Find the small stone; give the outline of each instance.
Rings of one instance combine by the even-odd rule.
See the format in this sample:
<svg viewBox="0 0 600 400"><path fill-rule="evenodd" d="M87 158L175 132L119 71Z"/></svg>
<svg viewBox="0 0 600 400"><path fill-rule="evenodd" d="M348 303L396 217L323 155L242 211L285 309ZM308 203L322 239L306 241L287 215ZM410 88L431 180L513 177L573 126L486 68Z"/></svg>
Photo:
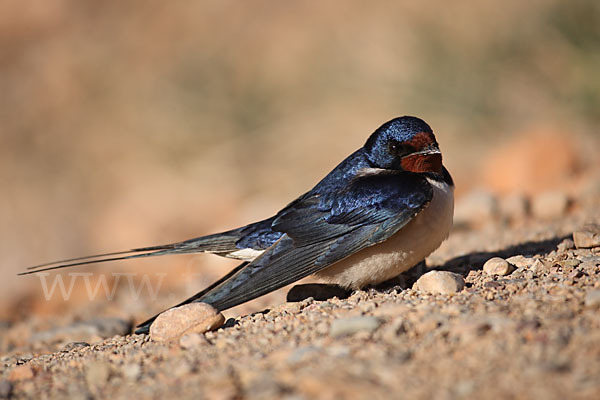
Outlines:
<svg viewBox="0 0 600 400"><path fill-rule="evenodd" d="M86 381L89 386L94 387L99 387L103 385L107 382L110 372L110 367L106 362L96 361L87 365L86 374Z"/></svg>
<svg viewBox="0 0 600 400"><path fill-rule="evenodd" d="M217 329L223 325L225 318L217 309L206 303L196 302L173 308L172 308L159 315L150 327L150 337L156 341L168 341L176 339L185 334L192 333L203 333Z"/></svg>
<svg viewBox="0 0 600 400"><path fill-rule="evenodd" d="M361 316L357 317L333 320L329 332L330 336L335 337L350 335L363 331L370 333L374 331L382 324L382 320L376 317L370 316Z"/></svg>
<svg viewBox="0 0 600 400"><path fill-rule="evenodd" d="M13 386L11 382L7 380L3 379L1 380L0 381L0 399L6 399L11 398L13 389Z"/></svg>
<svg viewBox="0 0 600 400"><path fill-rule="evenodd" d="M494 194L490 192L482 190L474 190L458 200L457 203L454 215L454 220L455 224L474 224L484 222L495 218L498 214L498 202Z"/></svg>
<svg viewBox="0 0 600 400"><path fill-rule="evenodd" d="M208 343L208 342L204 335L197 333L190 333L182 336L179 341L180 346L185 349L196 348Z"/></svg>
<svg viewBox="0 0 600 400"><path fill-rule="evenodd" d="M596 307L600 306L600 290L592 290L588 292L587 291L585 298L585 305L589 307Z"/></svg>
<svg viewBox="0 0 600 400"><path fill-rule="evenodd" d="M521 194L513 194L501 198L499 205L501 215L505 217L513 220L522 219L527 217L529 206L527 198Z"/></svg>
<svg viewBox="0 0 600 400"><path fill-rule="evenodd" d="M514 270L513 266L508 263L507 261L502 258L498 257L494 257L485 262L483 266L483 270L489 275L505 276L510 274Z"/></svg>
<svg viewBox="0 0 600 400"><path fill-rule="evenodd" d="M32 379L34 375L33 371L31 367L27 365L22 365L16 367L10 371L8 378L11 381L19 381Z"/></svg>
<svg viewBox="0 0 600 400"><path fill-rule="evenodd" d="M324 301L336 297L340 299L345 299L353 292L342 288L340 286L327 284L300 284L292 287L287 294L287 302L299 302L311 297L317 301Z"/></svg>
<svg viewBox="0 0 600 400"><path fill-rule="evenodd" d="M575 248L575 244L573 240L568 238L566 239L565 239L560 243L559 243L557 247L557 251L560 253L563 253L567 251Z"/></svg>
<svg viewBox="0 0 600 400"><path fill-rule="evenodd" d="M517 267L518 268L527 267L533 264L535 260L532 258L525 257L521 255L518 255L507 258L506 260L508 263L513 265Z"/></svg>
<svg viewBox="0 0 600 400"><path fill-rule="evenodd" d="M422 275L414 284L413 288L420 291L432 293L449 294L456 293L462 290L465 284L464 279L461 275L446 271L436 271L434 270Z"/></svg>
<svg viewBox="0 0 600 400"><path fill-rule="evenodd" d="M541 260L537 259L536 259L532 265L530 267L531 271L535 272L533 273L538 273L546 269L546 265Z"/></svg>
<svg viewBox="0 0 600 400"><path fill-rule="evenodd" d="M600 225L596 224L588 224L573 233L573 237L574 243L577 248L587 248L600 247Z"/></svg>
<svg viewBox="0 0 600 400"><path fill-rule="evenodd" d="M560 217L566 213L569 203L569 198L565 193L552 191L553 192L544 192L537 195L533 198L531 207L533 215L536 217L544 219L550 219Z"/></svg>

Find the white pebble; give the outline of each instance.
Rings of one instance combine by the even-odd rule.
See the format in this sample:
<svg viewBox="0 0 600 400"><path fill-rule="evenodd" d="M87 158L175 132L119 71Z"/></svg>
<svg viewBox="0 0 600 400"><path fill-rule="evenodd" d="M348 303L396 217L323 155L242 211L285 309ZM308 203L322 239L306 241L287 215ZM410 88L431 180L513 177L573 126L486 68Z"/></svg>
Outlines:
<svg viewBox="0 0 600 400"><path fill-rule="evenodd" d="M170 309L160 314L152 324L150 328L150 337L156 341L168 341L176 339L185 334L192 333L202 333L216 329L222 326L225 320L224 316L217 310L209 304L198 302L192 303Z"/></svg>
<svg viewBox="0 0 600 400"><path fill-rule="evenodd" d="M465 284L464 279L461 275L446 271L430 271L419 278L412 288L420 291L432 293L449 294L456 293L462 290Z"/></svg>
<svg viewBox="0 0 600 400"><path fill-rule="evenodd" d="M510 274L514 270L513 266L508 263L505 259L498 257L494 257L485 262L483 266L483 270L489 275L505 276Z"/></svg>
<svg viewBox="0 0 600 400"><path fill-rule="evenodd" d="M545 269L545 265L544 264L541 260L537 259L536 259L529 269L535 273L539 273Z"/></svg>

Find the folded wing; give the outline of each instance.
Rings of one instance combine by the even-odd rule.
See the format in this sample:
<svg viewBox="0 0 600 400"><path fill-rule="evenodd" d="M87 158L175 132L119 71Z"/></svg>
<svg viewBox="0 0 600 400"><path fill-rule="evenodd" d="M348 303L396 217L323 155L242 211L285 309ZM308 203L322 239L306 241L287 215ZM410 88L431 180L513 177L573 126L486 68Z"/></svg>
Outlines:
<svg viewBox="0 0 600 400"><path fill-rule="evenodd" d="M199 301L209 303L221 311L258 297L315 273L365 248L386 240L403 227L428 205L432 197L432 188L424 177L409 173L370 175L357 178L342 191L326 194L310 193L279 212L272 223L272 229L284 235L253 262L240 266L218 284L183 302ZM139 333L146 331L154 317L140 325Z"/></svg>

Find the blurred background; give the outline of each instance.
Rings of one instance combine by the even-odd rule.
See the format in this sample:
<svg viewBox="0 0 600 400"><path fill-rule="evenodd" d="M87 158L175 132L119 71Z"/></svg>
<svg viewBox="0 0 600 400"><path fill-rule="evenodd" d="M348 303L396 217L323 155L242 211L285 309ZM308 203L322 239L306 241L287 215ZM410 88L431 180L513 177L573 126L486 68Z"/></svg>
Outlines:
<svg viewBox="0 0 600 400"><path fill-rule="evenodd" d="M33 315L55 315L70 307L92 308L80 284L68 303L58 296L45 302L38 277L15 277L24 267L55 259L177 241L245 224L268 216L306 190L355 149L382 123L399 115L417 115L432 125L443 151L445 164L455 177L459 202L468 197L478 205L488 196L517 196L524 201L542 193L559 193L569 199L598 190L600 134L600 3L594 0L472 1L323 2L215 1L198 2L57 0L44 2L2 1L0 7L0 247L3 278L0 282L0 319L13 320ZM91 267L84 271L128 271L156 279L163 272L159 302L128 302L130 315L143 319L209 283L237 263L207 255L170 257Z"/></svg>

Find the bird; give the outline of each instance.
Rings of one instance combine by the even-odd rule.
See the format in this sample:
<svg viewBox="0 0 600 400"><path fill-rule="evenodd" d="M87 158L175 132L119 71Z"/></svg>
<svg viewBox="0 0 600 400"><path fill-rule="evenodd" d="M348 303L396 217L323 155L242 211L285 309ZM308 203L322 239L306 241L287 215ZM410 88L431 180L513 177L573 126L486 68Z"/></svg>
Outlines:
<svg viewBox="0 0 600 400"><path fill-rule="evenodd" d="M204 302L222 311L254 299L311 275L323 281L350 290L356 290L388 280L420 263L448 238L453 222L454 198L454 182L449 172L443 164L441 150L431 127L419 117L401 116L386 122L370 135L364 145L347 157L311 189L298 197L269 218L234 229L174 243L69 259L33 266L20 274L26 274L101 262L184 253L210 253L243 261L237 267L203 290L173 307L195 302ZM147 334L158 314L138 325L135 333Z"/></svg>

